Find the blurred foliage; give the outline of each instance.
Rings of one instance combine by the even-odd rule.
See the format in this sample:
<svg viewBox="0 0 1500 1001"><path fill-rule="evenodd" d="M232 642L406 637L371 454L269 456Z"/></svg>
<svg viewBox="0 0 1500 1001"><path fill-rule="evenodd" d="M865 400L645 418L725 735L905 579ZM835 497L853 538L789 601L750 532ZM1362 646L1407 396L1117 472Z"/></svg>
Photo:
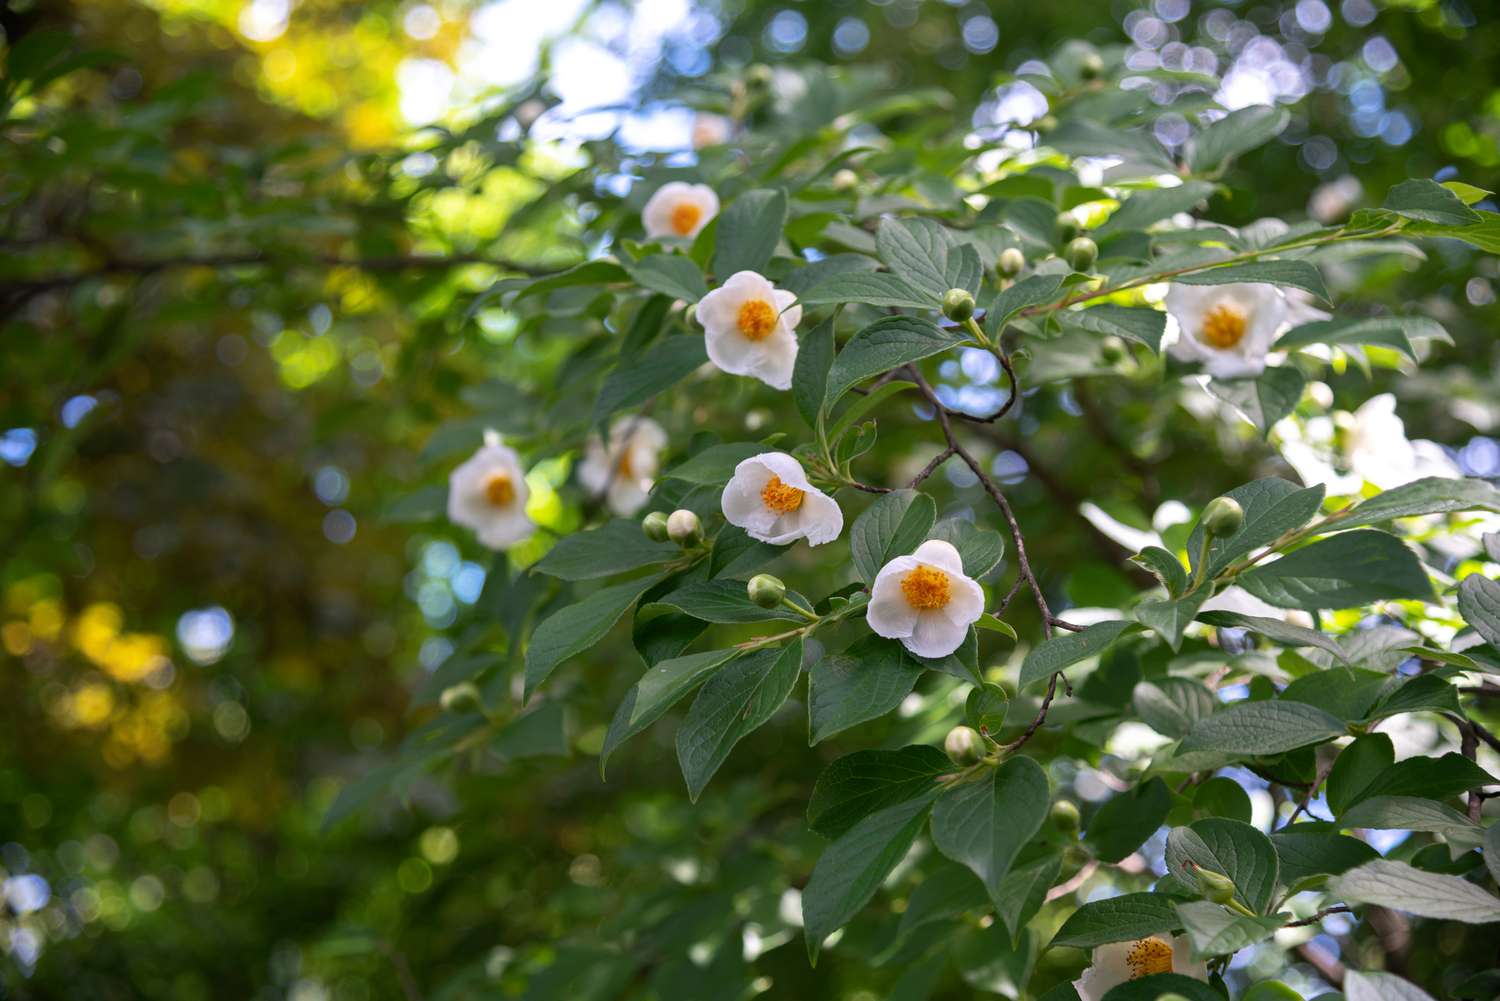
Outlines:
<svg viewBox="0 0 1500 1001"><path fill-rule="evenodd" d="M842 750L938 741L958 716L956 679L928 677L913 708L811 749L794 712L746 738L695 807L684 796L666 727L648 731L597 774L605 724L641 666L621 635L560 675L559 710L515 740L519 661L510 639L563 600L547 577L515 571L599 513L570 477L605 363L600 334L624 329L629 316L596 288L559 289L542 312L495 308L493 296L609 249L600 234L633 232L645 194L686 164L599 138L563 144L528 134L556 95L529 82L421 130L402 121L397 67L407 57L455 60L472 11L443 4L438 30L419 40L401 27L411 5L314 2L292 6L283 32L258 31L237 2L101 2L7 7L0 192L0 696L8 707L0 737L0 993L19 998L539 998L919 997L930 966L891 946L899 896L809 968L792 898L824 846L803 819L812 780ZM989 4L999 44L983 54L963 49L961 28L984 4L725 4L708 74L689 78L665 65L645 93L709 111L744 111L746 64L764 60L828 99L747 112L768 157L807 134L836 149L838 115L864 112L891 143L879 168L897 196L958 201L940 150L1022 65L1079 36L1121 60L1132 3ZM1222 490L1284 466L1262 438L1130 375L1047 386L989 440L1054 608L1119 605L1136 591L1121 548L1076 515L1084 498L1140 529L1164 500L1198 507ZM1315 52L1373 79L1415 127L1401 144L1358 134L1346 88L1314 88L1284 136L1237 162L1207 215L1237 226L1267 215L1300 220L1315 185L1351 172L1369 193L1446 170L1493 189L1500 157L1500 24L1460 3L1401 2L1356 25L1336 11ZM1421 261L1393 256L1328 268L1336 292L1369 308L1418 306L1454 336L1414 366L1336 364L1323 410L1353 410L1376 391L1396 391L1408 433L1487 457L1499 421L1494 258L1447 240ZM528 441L535 540L498 558L429 513L448 473L490 426ZM747 439L796 422L785 398L742 380L694 380L656 405L685 454L692 432ZM1004 982L993 925L971 920L946 944L958 974L931 967L934 998L966 997ZM1434 990L1487 944L1483 930L1418 925L1405 972ZM905 479L930 456L931 423L908 411L883 426L871 480ZM496 718L439 711L437 695L458 675L479 677ZM1295 4L1205 5L1177 26L1196 42L1207 11L1230 8L1274 35ZM734 152L718 148L686 171L746 188ZM780 565L809 594L835 579L802 549ZM355 818L324 825L337 796L363 780L376 795ZM769 44L771 20L789 9L804 19L805 41L788 52ZM868 24L869 46L847 56L832 48L838 22L852 15ZM1377 33L1400 55L1396 68L1375 73L1357 55ZM936 480L945 512L975 504L972 483ZM1347 958L1377 955L1376 930L1364 924L1342 939ZM1049 952L1041 962L1047 984L1074 976L1081 957ZM1303 151L1307 136L1330 137L1338 159L1315 171ZM1030 642L1039 634L1034 609L1020 601L1009 618ZM1284 975L1282 956L1260 953L1252 976ZM1048 752L1095 753L1048 732ZM1450 554L1454 575L1475 561L1472 549Z"/></svg>

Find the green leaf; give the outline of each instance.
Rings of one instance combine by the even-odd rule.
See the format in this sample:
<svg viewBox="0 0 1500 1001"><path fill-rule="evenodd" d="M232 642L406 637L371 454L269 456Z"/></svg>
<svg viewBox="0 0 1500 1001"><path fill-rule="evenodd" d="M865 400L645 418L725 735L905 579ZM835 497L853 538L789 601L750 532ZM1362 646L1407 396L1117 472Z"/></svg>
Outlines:
<svg viewBox="0 0 1500 1001"><path fill-rule="evenodd" d="M916 928L931 922L951 919L972 910L990 910L993 906L984 887L967 868L939 859L933 869L927 872L908 898L906 908L902 913L897 935L897 941L905 940Z"/></svg>
<svg viewBox="0 0 1500 1001"><path fill-rule="evenodd" d="M875 271L879 266L878 262L865 254L841 253L831 255L798 268L779 281L779 287L799 296L834 276L859 271Z"/></svg>
<svg viewBox="0 0 1500 1001"><path fill-rule="evenodd" d="M815 964L824 939L850 920L865 906L894 867L904 858L927 819L932 799L925 796L888 807L862 819L820 855L802 895L803 925L809 960Z"/></svg>
<svg viewBox="0 0 1500 1001"><path fill-rule="evenodd" d="M1026 865L1014 868L1007 874L1001 884L995 907L1013 940L1017 938L1021 930L1026 927L1045 902L1046 894L1057 881L1062 862L1059 854L1050 853Z"/></svg>
<svg viewBox="0 0 1500 1001"><path fill-rule="evenodd" d="M926 795L936 795L940 788L936 777L953 772L954 765L943 751L929 745L912 745L896 750L864 750L842 757L823 770L815 783L807 808L807 821L810 828L826 838L837 839L864 818L895 804Z"/></svg>
<svg viewBox="0 0 1500 1001"><path fill-rule="evenodd" d="M742 194L724 210L716 220L715 252L712 271L721 283L735 273L742 271L764 273L779 240L787 218L787 197L783 190L756 189Z"/></svg>
<svg viewBox="0 0 1500 1001"><path fill-rule="evenodd" d="M1500 784L1495 777L1473 761L1456 752L1449 752L1438 757L1420 756L1405 759L1388 767L1375 776L1355 797L1354 802L1377 796L1412 796L1439 800L1451 797L1477 787Z"/></svg>
<svg viewBox="0 0 1500 1001"><path fill-rule="evenodd" d="M1228 876L1235 884L1237 897L1254 912L1266 913L1274 899L1279 867L1276 852L1269 838L1258 829L1244 822L1221 818L1205 818L1185 827L1173 828L1168 835L1166 853L1168 873L1190 886L1197 885L1187 863Z"/></svg>
<svg viewBox="0 0 1500 1001"><path fill-rule="evenodd" d="M950 349L966 342L969 336L959 329L942 329L929 319L907 316L888 316L876 321L858 332L835 358L828 374L824 406L831 407L854 385L863 380Z"/></svg>
<svg viewBox="0 0 1500 1001"><path fill-rule="evenodd" d="M977 780L952 785L939 796L932 812L932 841L943 854L966 866L980 878L998 906L1000 886L1017 852L1040 828L1048 813L1050 790L1045 772L1033 759L1012 756Z"/></svg>
<svg viewBox="0 0 1500 1001"><path fill-rule="evenodd" d="M1494 823L1487 830L1483 845L1483 856L1487 867L1493 879L1500 885L1500 823Z"/></svg>
<svg viewBox="0 0 1500 1001"><path fill-rule="evenodd" d="M1403 862L1382 859L1372 861L1343 873L1331 882L1330 892L1350 903L1372 904L1428 918L1478 924L1500 921L1500 899L1462 878L1419 870Z"/></svg>
<svg viewBox="0 0 1500 1001"><path fill-rule="evenodd" d="M1209 126L1189 140L1186 153L1187 162L1194 173L1211 174L1222 171L1232 159L1272 140L1286 128L1291 116L1286 109L1274 106L1254 105L1232 112Z"/></svg>
<svg viewBox="0 0 1500 1001"><path fill-rule="evenodd" d="M539 572L570 581L593 579L672 560L683 555L679 547L670 544L654 542L645 536L638 521L624 519L615 519L596 529L564 536L533 568Z"/></svg>
<svg viewBox="0 0 1500 1001"><path fill-rule="evenodd" d="M1018 640L1018 635L1015 629L1009 624L995 617L993 613L985 612L974 624L975 628L996 632L1006 636L1013 641Z"/></svg>
<svg viewBox="0 0 1500 1001"><path fill-rule="evenodd" d="M984 330L992 337L1003 330L1006 323L1020 311L1054 301L1065 277L1061 274L1034 274L1018 281L998 294L987 309L984 318Z"/></svg>
<svg viewBox="0 0 1500 1001"><path fill-rule="evenodd" d="M1160 778L1153 778L1111 798L1093 815L1086 832L1086 838L1094 846L1096 858L1107 863L1118 863L1138 849L1164 823L1171 805L1171 793Z"/></svg>
<svg viewBox="0 0 1500 1001"><path fill-rule="evenodd" d="M1261 616L1254 616L1228 611L1212 611L1199 615L1200 620L1216 627L1242 628L1255 632L1287 647L1314 647L1328 652L1341 662L1347 662L1347 656L1335 638L1319 631L1295 625L1280 619Z"/></svg>
<svg viewBox="0 0 1500 1001"><path fill-rule="evenodd" d="M1340 666L1305 675L1289 684L1280 694L1281 700L1302 703L1315 706L1342 720L1351 722L1363 720L1376 703L1384 688L1392 681L1389 676L1379 672Z"/></svg>
<svg viewBox="0 0 1500 1001"><path fill-rule="evenodd" d="M916 384L909 381L891 379L867 394L850 398L847 403L838 409L837 417L827 431L827 440L832 443L839 442L855 423L895 394L916 388Z"/></svg>
<svg viewBox="0 0 1500 1001"><path fill-rule="evenodd" d="M930 532L928 538L946 541L953 545L960 555L964 572L969 577L979 579L993 569L1003 557L1005 548L1004 539L998 532L980 527L970 521L960 518L947 518L937 523Z"/></svg>
<svg viewBox="0 0 1500 1001"><path fill-rule="evenodd" d="M1386 830L1422 831L1441 835L1454 845L1464 849L1478 848L1482 841L1483 831L1462 813L1435 800L1406 796L1380 796L1364 799L1347 809L1339 818L1340 824L1347 827Z"/></svg>
<svg viewBox="0 0 1500 1001"><path fill-rule="evenodd" d="M1269 544L1285 533L1301 527L1317 513L1325 491L1321 484L1304 489L1282 479L1269 477L1229 490L1226 495L1237 501L1244 511L1244 522L1239 532L1229 537L1214 538L1211 545L1206 576L1214 577L1236 560L1256 549ZM1202 544L1202 525L1193 528L1186 547L1195 571Z"/></svg>
<svg viewBox="0 0 1500 1001"><path fill-rule="evenodd" d="M643 731L704 680L712 672L738 655L740 650L724 649L686 655L663 661L649 668L625 695L611 720L600 755L601 779L609 758L618 747L631 737ZM776 649L764 649L747 656L773 659L780 653Z"/></svg>
<svg viewBox="0 0 1500 1001"><path fill-rule="evenodd" d="M999 734L1003 727L1009 706L1009 699L1004 689L994 683L987 683L972 688L965 702L965 722L984 736L993 736Z"/></svg>
<svg viewBox="0 0 1500 1001"><path fill-rule="evenodd" d="M880 717L896 708L912 690L924 671L924 666L897 642L876 636L866 636L841 653L832 653L820 660L809 672L809 747L858 723Z"/></svg>
<svg viewBox="0 0 1500 1001"><path fill-rule="evenodd" d="M1213 195L1217 185L1202 181L1188 181L1175 187L1139 190L1133 191L1120 207L1095 231L1101 237L1114 235L1128 230L1142 229L1156 222L1184 212L1190 212Z"/></svg>
<svg viewBox="0 0 1500 1001"><path fill-rule="evenodd" d="M697 264L687 256L676 254L652 254L633 264L625 263L625 268L636 283L649 290L694 303L708 293L708 287Z"/></svg>
<svg viewBox="0 0 1500 1001"><path fill-rule="evenodd" d="M910 554L927 537L936 517L936 506L931 497L913 490L903 489L882 495L855 520L850 532L851 555L857 577L866 584L873 583L876 575L885 564L897 556Z"/></svg>
<svg viewBox="0 0 1500 1001"><path fill-rule="evenodd" d="M1200 607L1209 597L1208 588L1201 588L1194 593L1181 598L1151 599L1140 602L1133 611L1137 620L1160 635L1174 651L1179 650L1185 628L1195 617Z"/></svg>
<svg viewBox="0 0 1500 1001"><path fill-rule="evenodd" d="M739 462L769 450L767 446L755 443L727 443L707 447L663 474L663 479L676 479L699 485L720 486L729 480Z"/></svg>
<svg viewBox="0 0 1500 1001"><path fill-rule="evenodd" d="M488 744L488 750L509 761L538 756L567 756L569 748L566 731L565 705L557 701L545 701L539 706L505 723Z"/></svg>
<svg viewBox="0 0 1500 1001"><path fill-rule="evenodd" d="M1461 240L1490 254L1500 254L1500 213L1488 211L1477 211L1479 222L1469 225L1444 225L1421 222L1408 223L1403 229L1403 235L1446 237Z"/></svg>
<svg viewBox="0 0 1500 1001"><path fill-rule="evenodd" d="M1309 610L1353 608L1379 600L1403 598L1426 599L1432 597L1432 586L1416 555L1393 535L1378 531L1360 529L1328 537L1240 575L1236 582L1253 595L1277 607Z"/></svg>
<svg viewBox="0 0 1500 1001"><path fill-rule="evenodd" d="M1302 703L1267 700L1234 704L1197 722L1179 748L1181 752L1205 750L1248 756L1273 755L1320 743L1347 734L1345 723L1325 711Z"/></svg>
<svg viewBox="0 0 1500 1001"><path fill-rule="evenodd" d="M1339 528L1369 525L1395 518L1473 510L1500 512L1500 489L1482 479L1430 477L1413 481L1383 492L1359 504L1346 514L1337 515L1334 519Z"/></svg>
<svg viewBox="0 0 1500 1001"><path fill-rule="evenodd" d="M825 397L827 376L834 357L834 319L830 317L807 334L799 337L799 348L794 367L792 393L799 412L809 427L816 428Z"/></svg>
<svg viewBox="0 0 1500 1001"><path fill-rule="evenodd" d="M727 624L774 621L806 622L805 617L786 607L764 608L750 601L745 584L735 580L715 580L688 584L664 595L654 598L651 604L668 606L702 621ZM789 591L789 597L806 608L806 600Z"/></svg>
<svg viewBox="0 0 1500 1001"><path fill-rule="evenodd" d="M1223 906L1206 900L1177 902L1175 906L1190 941L1194 958L1201 959L1231 954L1270 937L1285 923L1280 917L1251 917L1235 913Z"/></svg>
<svg viewBox="0 0 1500 1001"><path fill-rule="evenodd" d="M1179 284L1208 286L1235 283L1262 283L1295 288L1308 292L1324 303L1331 301L1324 280L1316 267L1307 261L1278 259L1254 261L1227 265L1176 276L1171 280Z"/></svg>
<svg viewBox="0 0 1500 1001"><path fill-rule="evenodd" d="M1218 704L1212 692L1196 680L1178 677L1165 677L1137 683L1132 692L1132 701L1136 712L1148 726L1165 736L1179 738L1186 736L1198 721L1211 715Z"/></svg>
<svg viewBox="0 0 1500 1001"><path fill-rule="evenodd" d="M1149 546L1132 556L1130 560L1145 568L1159 580L1170 596L1177 597L1187 588L1189 582L1186 571L1176 555L1159 546Z"/></svg>
<svg viewBox="0 0 1500 1001"><path fill-rule="evenodd" d="M1094 624L1078 632L1060 633L1038 645L1030 651L1023 662L1019 682L1021 688L1046 679L1056 672L1081 661L1099 654L1124 633L1140 628L1136 623L1125 620L1113 620Z"/></svg>
<svg viewBox="0 0 1500 1001"><path fill-rule="evenodd" d="M1206 387L1211 394L1232 406L1250 422L1263 436L1267 435L1274 424L1292 412L1300 401L1306 385L1306 378L1300 369L1291 365L1267 367L1258 377L1232 380L1210 379Z"/></svg>
<svg viewBox="0 0 1500 1001"><path fill-rule="evenodd" d="M1345 1001L1436 1001L1430 994L1406 980L1394 974L1379 972L1346 971L1343 987ZM1476 994L1461 994L1460 996L1480 996Z"/></svg>
<svg viewBox="0 0 1500 1001"><path fill-rule="evenodd" d="M1104 304L1086 308L1062 310L1055 314L1060 324L1066 329L1073 329L1106 336L1117 336L1143 344L1154 353L1159 353L1161 340L1166 324L1166 313L1155 309L1126 307L1112 304Z"/></svg>
<svg viewBox="0 0 1500 1001"><path fill-rule="evenodd" d="M602 427L616 411L639 405L679 382L707 361L703 338L694 336L672 336L661 339L638 357L625 360L610 373L594 402L591 424Z"/></svg>
<svg viewBox="0 0 1500 1001"><path fill-rule="evenodd" d="M1198 784L1193 794L1193 809L1195 816L1220 817L1250 823L1253 813L1252 803L1244 788L1233 779L1222 775L1209 778Z"/></svg>
<svg viewBox="0 0 1500 1001"><path fill-rule="evenodd" d="M949 287L947 275L949 253L953 243L945 229L934 221L923 217L903 218L885 217L878 225L876 237L878 255L889 268L913 287L939 300Z"/></svg>
<svg viewBox="0 0 1500 1001"><path fill-rule="evenodd" d="M861 304L879 307L902 307L922 309L935 309L940 303L940 297L925 292L915 287L900 276L889 272L855 271L832 275L798 297L803 306Z"/></svg>
<svg viewBox="0 0 1500 1001"><path fill-rule="evenodd" d="M1455 193L1430 179L1413 179L1399 183L1390 189L1382 207L1408 219L1447 226L1470 226L1482 221L1480 214L1466 205Z"/></svg>
<svg viewBox="0 0 1500 1001"><path fill-rule="evenodd" d="M1458 591L1458 604L1460 613L1466 622L1490 644L1500 646L1500 583L1488 579L1479 574L1469 574L1460 583Z"/></svg>
<svg viewBox="0 0 1500 1001"><path fill-rule="evenodd" d="M1438 321L1422 316L1382 316L1361 318L1347 317L1315 321L1299 325L1281 336L1275 344L1278 349L1291 350L1313 344L1323 344L1341 347L1357 345L1370 345L1398 351L1415 361L1416 355L1412 338L1427 338L1446 341L1452 340Z"/></svg>
<svg viewBox="0 0 1500 1001"><path fill-rule="evenodd" d="M1052 940L1049 947L1067 947L1087 949L1110 943L1134 940L1160 934L1169 934L1181 924L1173 905L1174 898L1165 894L1138 891L1083 904L1067 919Z"/></svg>
<svg viewBox="0 0 1500 1001"><path fill-rule="evenodd" d="M739 740L768 721L787 699L800 673L803 644L798 638L770 657L752 655L738 659L712 677L698 693L676 737L678 757L691 799L695 803L703 789Z"/></svg>
<svg viewBox="0 0 1500 1001"><path fill-rule="evenodd" d="M1457 713L1461 711L1457 699L1457 691L1450 682L1434 674L1428 674L1411 678L1381 699L1365 718L1366 723L1404 713L1421 711L1445 713Z"/></svg>
<svg viewBox="0 0 1500 1001"><path fill-rule="evenodd" d="M1335 875L1379 857L1378 853L1368 844L1360 839L1332 831L1316 832L1303 832L1296 829L1305 825L1295 825L1292 829L1280 831L1271 835L1271 840L1277 851L1282 882L1290 887L1318 876Z"/></svg>
<svg viewBox="0 0 1500 1001"><path fill-rule="evenodd" d="M658 573L601 589L578 602L560 609L538 624L526 648L524 693L528 698L562 662L586 650L603 638L631 605L646 591L664 578L665 574Z"/></svg>
<svg viewBox="0 0 1500 1001"><path fill-rule="evenodd" d="M589 285L599 285L628 280L629 276L622 266L612 261L597 259L582 263L565 271L543 277L530 282L516 297L518 302L536 295L543 295L561 288Z"/></svg>
<svg viewBox="0 0 1500 1001"><path fill-rule="evenodd" d="M968 291L972 294L978 293L982 282L984 269L976 247L970 243L956 243L950 250L944 276L948 289L956 288Z"/></svg>
<svg viewBox="0 0 1500 1001"><path fill-rule="evenodd" d="M709 562L709 577L715 579L744 580L763 569L769 563L784 553L788 547L775 545L752 539L744 529L734 525L727 525L715 536Z"/></svg>

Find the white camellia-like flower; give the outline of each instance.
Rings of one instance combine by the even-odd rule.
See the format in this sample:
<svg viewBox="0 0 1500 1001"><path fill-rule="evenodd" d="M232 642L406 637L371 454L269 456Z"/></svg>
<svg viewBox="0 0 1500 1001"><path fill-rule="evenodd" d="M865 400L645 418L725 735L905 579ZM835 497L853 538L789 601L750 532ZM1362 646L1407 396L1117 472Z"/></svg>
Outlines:
<svg viewBox="0 0 1500 1001"><path fill-rule="evenodd" d="M596 435L589 439L584 460L579 467L579 480L589 493L605 496L611 512L626 517L634 515L646 502L659 466L659 455L666 445L667 437L661 426L649 417L628 416L617 419L610 427L608 445Z"/></svg>
<svg viewBox="0 0 1500 1001"><path fill-rule="evenodd" d="M843 514L836 501L811 485L798 461L786 453L768 452L740 461L723 492L721 500L722 510L728 522L742 528L754 539L782 546L803 537L811 547L834 541L843 529Z"/></svg>
<svg viewBox="0 0 1500 1001"><path fill-rule="evenodd" d="M517 452L503 444L498 433L491 431L485 434L484 444L450 475L447 510L450 521L475 531L481 544L493 550L504 550L531 537L535 527L525 512L529 492Z"/></svg>
<svg viewBox="0 0 1500 1001"><path fill-rule="evenodd" d="M1109 990L1125 982L1160 973L1175 973L1206 981L1207 974L1204 962L1191 960L1186 936L1177 936L1170 940L1157 936L1138 940L1105 944L1094 948L1091 964L1073 985L1081 1001L1101 1001Z"/></svg>
<svg viewBox="0 0 1500 1001"><path fill-rule="evenodd" d="M1169 351L1180 360L1200 363L1212 377L1224 379L1254 377L1265 369L1266 358L1286 316L1286 301L1280 290L1267 283L1235 283L1212 286L1201 286L1172 283L1164 303L1179 329L1179 336Z"/></svg>
<svg viewBox="0 0 1500 1001"><path fill-rule="evenodd" d="M732 135L732 123L726 116L710 113L698 113L692 123L690 139L693 149L698 150L727 143Z"/></svg>
<svg viewBox="0 0 1500 1001"><path fill-rule="evenodd" d="M764 277L752 271L740 271L731 276L718 288L708 293L698 304L696 317L705 330L706 352L715 366L727 373L754 377L779 390L790 389L798 348L794 329L801 321L802 309L793 293L777 289Z"/></svg>
<svg viewBox="0 0 1500 1001"><path fill-rule="evenodd" d="M1408 440L1403 422L1397 413L1395 396L1388 393L1373 396L1352 413L1342 412L1304 419L1292 415L1282 419L1274 428L1282 456L1307 486L1322 483L1330 496L1358 495L1367 481L1385 491L1427 477L1457 478L1463 474L1460 468L1440 445L1428 440Z"/></svg>
<svg viewBox="0 0 1500 1001"><path fill-rule="evenodd" d="M676 181L665 184L654 192L643 208L642 220L647 236L653 238L667 237L690 238L695 236L719 213L720 201L713 189L706 185Z"/></svg>
<svg viewBox="0 0 1500 1001"><path fill-rule="evenodd" d="M880 636L899 640L912 653L923 658L940 658L952 653L964 642L969 626L980 618L985 608L982 588L963 572L961 557L953 545L943 540L927 540L910 555L897 557L881 568L874 581L866 616L871 629Z"/></svg>

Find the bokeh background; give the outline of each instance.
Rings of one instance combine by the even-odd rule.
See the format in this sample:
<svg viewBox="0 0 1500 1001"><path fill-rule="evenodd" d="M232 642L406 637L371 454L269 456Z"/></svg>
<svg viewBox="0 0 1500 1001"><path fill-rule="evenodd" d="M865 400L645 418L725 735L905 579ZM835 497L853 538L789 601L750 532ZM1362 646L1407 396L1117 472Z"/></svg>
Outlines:
<svg viewBox="0 0 1500 1001"><path fill-rule="evenodd" d="M1286 103L1292 128L1242 164L1214 213L1233 225L1268 216L1337 220L1405 177L1458 178L1493 189L1500 175L1500 17L1479 0L1159 0L726 2L179 0L32 3L0 11L7 57L0 163L0 998L333 999L619 996L636 987L670 998L884 996L881 975L828 963L809 971L785 914L783 867L807 866L818 850L798 814L824 753L772 735L748 743L696 809L686 802L665 735L621 755L606 784L595 765L604 722L638 664L592 664L593 699L521 746L477 746L431 770L384 772L399 741L421 731L458 649L483 659L503 694L516 587L464 533L419 516L480 427L521 416L569 348L565 316L539 329L473 303L497 274L550 270L604 252L584 225L656 164L690 164L753 62L772 66L780 93L817 121L819 79L856 83L881 97L941 88L958 125L1024 145L1046 104L1014 75L1070 38L1084 38L1140 69L1222 74L1222 104ZM1108 604L1128 593L1116 548L1071 518L1080 498L1119 498L1114 516L1145 523L1160 499L1204 500L1273 460L1260 441L1216 429L1179 405L1106 386L1055 402L1068 417L1050 440L1029 439L1034 422L994 448L1060 607ZM1409 435L1441 441L1470 475L1500 476L1494 260L1455 246L1360 273L1366 299L1420 305L1456 335L1420 373L1350 373L1350 408L1376 389L1397 390ZM560 460L532 472L541 535L511 559L523 565L585 517ZM997 392L994 368L977 356L945 370L945 393L978 411ZM687 958L728 916L752 930L743 953L702 968ZM324 827L339 790L363 778L381 791L348 818ZM985 988L980 941L972 979L943 988L954 998ZM1185 123L1166 114L1154 131L1170 147L1186 137ZM942 722L939 706L899 723L917 734ZM619 955L655 956L642 973Z"/></svg>

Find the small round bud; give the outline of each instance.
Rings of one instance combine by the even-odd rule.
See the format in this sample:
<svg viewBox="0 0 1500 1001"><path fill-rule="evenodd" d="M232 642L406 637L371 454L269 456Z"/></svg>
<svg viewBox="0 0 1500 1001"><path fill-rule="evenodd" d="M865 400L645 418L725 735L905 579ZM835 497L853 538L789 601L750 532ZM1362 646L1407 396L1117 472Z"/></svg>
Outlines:
<svg viewBox="0 0 1500 1001"><path fill-rule="evenodd" d="M788 592L785 583L774 575L766 574L759 574L752 577L747 584L747 595L752 602L761 608L770 609L779 606Z"/></svg>
<svg viewBox="0 0 1500 1001"><path fill-rule="evenodd" d="M1170 993L1158 995L1157 1001L1190 1001L1185 996L1174 992Z"/></svg>
<svg viewBox="0 0 1500 1001"><path fill-rule="evenodd" d="M1038 119L1033 123L1033 127L1040 132L1050 132L1057 128L1059 123L1057 118L1053 115L1047 114Z"/></svg>
<svg viewBox="0 0 1500 1001"><path fill-rule="evenodd" d="M1055 228L1058 240L1065 243L1074 239L1080 234L1081 230L1080 224L1073 214L1065 211L1058 214L1055 221Z"/></svg>
<svg viewBox="0 0 1500 1001"><path fill-rule="evenodd" d="M1128 353L1124 341L1117 336L1109 335L1100 342L1100 356L1108 364L1116 364L1126 358Z"/></svg>
<svg viewBox="0 0 1500 1001"><path fill-rule="evenodd" d="M965 725L959 725L951 729L945 738L944 747L947 754L957 764L965 766L975 764L983 758L986 750L984 740L977 731Z"/></svg>
<svg viewBox="0 0 1500 1001"><path fill-rule="evenodd" d="M1227 496L1220 496L1209 503L1204 510L1201 519L1201 524L1206 534L1218 537L1229 537L1239 531L1244 521L1244 512L1239 503Z"/></svg>
<svg viewBox="0 0 1500 1001"><path fill-rule="evenodd" d="M1068 263L1075 271L1086 272L1092 268L1098 257L1098 247L1094 240L1087 237L1077 237L1069 242L1065 252Z"/></svg>
<svg viewBox="0 0 1500 1001"><path fill-rule="evenodd" d="M700 519L693 511L679 508L668 517L667 528L669 538L680 546L687 547L695 546L703 541L704 535Z"/></svg>
<svg viewBox="0 0 1500 1001"><path fill-rule="evenodd" d="M1202 896L1206 899L1219 904L1227 904L1234 899L1236 888L1234 882L1228 876L1188 862L1190 874L1195 877Z"/></svg>
<svg viewBox="0 0 1500 1001"><path fill-rule="evenodd" d="M965 289L953 288L944 293L942 311L947 318L959 322L966 321L973 316L975 308L975 301L973 295Z"/></svg>
<svg viewBox="0 0 1500 1001"><path fill-rule="evenodd" d="M1099 54L1091 51L1082 56L1079 66L1079 72L1082 79L1087 80L1095 80L1102 76L1104 69L1104 63Z"/></svg>
<svg viewBox="0 0 1500 1001"><path fill-rule="evenodd" d="M832 185L835 190L841 192L846 192L855 188L859 182L859 176L853 169L843 168L834 173L831 180Z"/></svg>
<svg viewBox="0 0 1500 1001"><path fill-rule="evenodd" d="M1058 800L1051 805L1050 814L1053 825L1061 831L1070 833L1078 830L1081 822L1081 817L1077 806L1069 800Z"/></svg>
<svg viewBox="0 0 1500 1001"><path fill-rule="evenodd" d="M745 79L748 86L753 89L764 89L770 86L773 79L773 71L768 65L761 63L756 63L747 67L745 74Z"/></svg>
<svg viewBox="0 0 1500 1001"><path fill-rule="evenodd" d="M1019 274L1026 266L1026 260L1022 251L1017 248L1011 247L1001 252L997 262L997 271L1002 277L1013 278Z"/></svg>
<svg viewBox="0 0 1500 1001"><path fill-rule="evenodd" d="M439 701L444 712L457 713L476 711L482 708L483 704L481 692L473 682L462 682L448 687L442 691Z"/></svg>
<svg viewBox="0 0 1500 1001"><path fill-rule="evenodd" d="M666 542L669 538L668 516L665 512L654 511L647 514L642 521L642 529L645 535L650 539L657 542Z"/></svg>

